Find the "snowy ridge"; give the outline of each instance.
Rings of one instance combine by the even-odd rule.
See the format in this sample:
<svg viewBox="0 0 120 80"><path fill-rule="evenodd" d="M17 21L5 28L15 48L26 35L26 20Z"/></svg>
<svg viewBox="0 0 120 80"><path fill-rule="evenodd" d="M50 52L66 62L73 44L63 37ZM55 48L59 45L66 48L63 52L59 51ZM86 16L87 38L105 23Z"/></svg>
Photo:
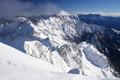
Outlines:
<svg viewBox="0 0 120 80"><path fill-rule="evenodd" d="M116 34L120 34L120 31L113 28L110 30L113 30Z"/></svg>
<svg viewBox="0 0 120 80"><path fill-rule="evenodd" d="M112 77L109 75L113 75L111 73L110 67L107 65L109 65L105 56L99 53L99 51L98 51L91 45L85 42L83 42L83 44L82 42L80 46L82 50L83 51L81 51L83 56L82 57L83 65L84 67L83 68L84 72L90 75L91 76L93 76L98 75L102 77L102 76L105 77Z"/></svg>

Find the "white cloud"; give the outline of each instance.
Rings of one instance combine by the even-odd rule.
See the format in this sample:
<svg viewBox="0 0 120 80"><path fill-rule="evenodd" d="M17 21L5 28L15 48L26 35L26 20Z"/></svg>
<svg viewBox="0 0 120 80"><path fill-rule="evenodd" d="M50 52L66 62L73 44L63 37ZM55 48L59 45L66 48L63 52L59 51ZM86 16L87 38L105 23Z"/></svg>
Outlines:
<svg viewBox="0 0 120 80"><path fill-rule="evenodd" d="M60 10L57 5L54 4L49 2L42 4L44 3L39 3L36 5L31 2L22 2L18 0L0 0L0 16L26 16L41 15L45 15L54 14L60 11Z"/></svg>

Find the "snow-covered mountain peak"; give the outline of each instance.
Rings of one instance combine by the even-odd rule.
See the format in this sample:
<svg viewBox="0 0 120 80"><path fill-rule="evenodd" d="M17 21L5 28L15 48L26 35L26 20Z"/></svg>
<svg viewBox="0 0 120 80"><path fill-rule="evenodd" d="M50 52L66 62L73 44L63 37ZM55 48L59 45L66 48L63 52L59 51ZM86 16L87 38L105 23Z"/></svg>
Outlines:
<svg viewBox="0 0 120 80"><path fill-rule="evenodd" d="M28 19L24 17L18 17L18 20L23 21L27 21Z"/></svg>

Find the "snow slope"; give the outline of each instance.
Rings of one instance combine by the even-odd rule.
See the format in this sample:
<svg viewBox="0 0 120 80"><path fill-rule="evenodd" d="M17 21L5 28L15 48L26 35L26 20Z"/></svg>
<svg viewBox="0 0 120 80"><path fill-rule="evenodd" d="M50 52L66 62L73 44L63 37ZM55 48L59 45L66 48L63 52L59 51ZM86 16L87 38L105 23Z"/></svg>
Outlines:
<svg viewBox="0 0 120 80"><path fill-rule="evenodd" d="M69 80L71 78L67 77L70 75L66 76L63 76L66 75L68 74L66 74L62 75L64 74L60 73L61 71L52 65L46 62L36 58L32 57L21 52L17 50L2 43L0 43L0 80L67 80L65 79Z"/></svg>
<svg viewBox="0 0 120 80"><path fill-rule="evenodd" d="M62 71L56 68L56 67L52 65L47 62L43 61L40 59L35 58L25 54L9 46L2 43L0 43L0 80L107 80L107 78L105 79L93 77L88 76L76 75L64 73L60 72Z"/></svg>

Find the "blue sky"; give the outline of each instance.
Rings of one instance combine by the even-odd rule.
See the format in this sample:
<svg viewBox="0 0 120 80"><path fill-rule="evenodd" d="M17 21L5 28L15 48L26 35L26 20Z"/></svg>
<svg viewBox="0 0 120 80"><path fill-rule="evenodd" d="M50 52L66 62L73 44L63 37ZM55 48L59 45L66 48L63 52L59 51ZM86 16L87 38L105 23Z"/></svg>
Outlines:
<svg viewBox="0 0 120 80"><path fill-rule="evenodd" d="M37 16L42 15L46 15L55 14L61 11L62 10L63 10L73 13L83 13L85 14L94 13L106 15L111 15L120 16L120 0L0 0L0 16L19 16L17 15L22 16L33 16L33 15Z"/></svg>
<svg viewBox="0 0 120 80"><path fill-rule="evenodd" d="M106 13L113 12L120 12L120 0L22 0L25 1L30 1L35 3L36 5L39 1L40 2L44 3L49 2L53 3L57 5L61 8L65 10L67 10L73 12L108 12Z"/></svg>

